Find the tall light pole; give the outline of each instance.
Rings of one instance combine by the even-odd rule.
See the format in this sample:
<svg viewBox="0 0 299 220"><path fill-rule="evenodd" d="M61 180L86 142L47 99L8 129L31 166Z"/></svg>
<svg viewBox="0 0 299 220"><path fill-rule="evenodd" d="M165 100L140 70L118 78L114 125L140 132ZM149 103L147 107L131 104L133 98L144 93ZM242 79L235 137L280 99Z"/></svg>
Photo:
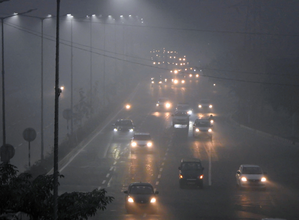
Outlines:
<svg viewBox="0 0 299 220"><path fill-rule="evenodd" d="M12 15L7 16L3 17L0 17L1 21L1 33L2 41L1 39L2 55L2 120L3 138L3 147L6 143L6 132L5 113L5 68L4 49L4 20L7 18L19 15L21 15L29 13L37 9L31 9L27 11L19 13L15 13Z"/></svg>
<svg viewBox="0 0 299 220"><path fill-rule="evenodd" d="M67 14L67 17L70 18L71 24L71 102L70 106L71 110L71 137L73 133L73 15L69 14Z"/></svg>
<svg viewBox="0 0 299 220"><path fill-rule="evenodd" d="M93 97L92 80L93 80L92 73L93 72L92 69L92 42L93 38L92 37L92 18L96 16L93 14L90 18L90 104L91 116L93 113L93 99L92 101Z"/></svg>
<svg viewBox="0 0 299 220"><path fill-rule="evenodd" d="M53 172L54 181L53 179L54 185L54 191L53 195L54 199L54 205L53 209L54 213L54 220L57 220L58 216L58 164L58 138L59 132L58 134L59 122L59 96L61 92L61 90L59 87L59 35L59 31L60 11L60 0L57 0L57 9L56 30L56 45L55 66L55 91L54 122L54 174Z"/></svg>

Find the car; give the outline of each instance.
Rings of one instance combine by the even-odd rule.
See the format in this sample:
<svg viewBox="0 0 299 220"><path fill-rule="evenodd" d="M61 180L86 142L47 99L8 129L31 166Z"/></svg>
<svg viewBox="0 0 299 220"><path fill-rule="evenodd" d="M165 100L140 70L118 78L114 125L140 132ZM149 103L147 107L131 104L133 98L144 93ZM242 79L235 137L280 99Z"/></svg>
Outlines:
<svg viewBox="0 0 299 220"><path fill-rule="evenodd" d="M175 111L172 115L172 123L173 127L177 124L183 125L187 125L188 128L189 124L189 119L190 115L185 111L177 111L179 110Z"/></svg>
<svg viewBox="0 0 299 220"><path fill-rule="evenodd" d="M210 100L208 99L203 99L199 101L198 106L199 109L210 109L210 111L213 107L213 106Z"/></svg>
<svg viewBox="0 0 299 220"><path fill-rule="evenodd" d="M184 86L186 83L186 79L184 75L179 75L174 78L172 80L173 85L178 86Z"/></svg>
<svg viewBox="0 0 299 220"><path fill-rule="evenodd" d="M204 176L203 172L204 168L202 165L201 160L197 158L185 158L181 159L181 160L179 168L178 166L179 172L179 184L180 188L184 188L185 186L190 185L196 186L202 188L204 187L203 182Z"/></svg>
<svg viewBox="0 0 299 220"><path fill-rule="evenodd" d="M179 111L185 111L188 115L192 115L193 111L193 110L188 103L178 103L176 107L176 110Z"/></svg>
<svg viewBox="0 0 299 220"><path fill-rule="evenodd" d="M140 212L144 213L145 212L156 213L158 210L157 197L158 191L154 190L154 188L150 183L136 182L132 183L128 186L128 190L125 190L124 193L126 194L125 199L125 206L127 213Z"/></svg>
<svg viewBox="0 0 299 220"><path fill-rule="evenodd" d="M172 104L169 99L165 97L160 97L162 98L159 98L156 104L156 109L159 111L163 110L170 111L172 108Z"/></svg>
<svg viewBox="0 0 299 220"><path fill-rule="evenodd" d="M145 150L153 152L154 151L153 147L154 147L153 141L151 136L150 133L134 133L133 137L132 137L130 145L131 147L131 152L133 153L138 150Z"/></svg>
<svg viewBox="0 0 299 220"><path fill-rule="evenodd" d="M209 119L199 119L199 118L195 120L193 124L193 137L205 137L211 139L212 139L212 127L211 123Z"/></svg>
<svg viewBox="0 0 299 220"><path fill-rule="evenodd" d="M135 128L135 127L132 120L130 119L118 119L113 125L113 131L116 132L133 132Z"/></svg>
<svg viewBox="0 0 299 220"><path fill-rule="evenodd" d="M151 78L151 86L158 85L162 85L164 82L162 78L163 77L158 77L160 78Z"/></svg>
<svg viewBox="0 0 299 220"><path fill-rule="evenodd" d="M266 172L263 172L263 171L260 166L256 165L248 164L241 164L239 168L236 173L236 182L237 186L241 189L246 188L258 188L266 190L267 180L266 175L265 177Z"/></svg>

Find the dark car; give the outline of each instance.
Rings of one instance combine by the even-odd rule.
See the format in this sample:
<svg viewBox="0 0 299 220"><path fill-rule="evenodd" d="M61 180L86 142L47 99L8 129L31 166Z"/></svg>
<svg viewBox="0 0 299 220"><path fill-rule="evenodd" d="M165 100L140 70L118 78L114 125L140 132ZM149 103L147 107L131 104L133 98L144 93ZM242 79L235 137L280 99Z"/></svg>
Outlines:
<svg viewBox="0 0 299 220"><path fill-rule="evenodd" d="M197 119L194 121L193 128L193 137L204 137L210 139L208 140L212 140L212 132L213 134L212 125L210 119Z"/></svg>
<svg viewBox="0 0 299 220"><path fill-rule="evenodd" d="M135 127L132 120L128 119L120 119L116 121L113 125L114 129L113 128L114 132L133 132Z"/></svg>
<svg viewBox="0 0 299 220"><path fill-rule="evenodd" d="M202 188L203 188L203 179L204 177L203 172L204 168L201 163L201 160L196 158L192 158L190 159L182 159L181 162L180 166L178 167L179 171L179 182L180 188L184 188L185 186L190 185L196 186Z"/></svg>
<svg viewBox="0 0 299 220"><path fill-rule="evenodd" d="M123 192L126 194L125 201L125 206L127 213L138 212L156 213L158 209L157 202L157 195L159 192L154 190L153 186L149 183L135 182L136 183L131 183L128 188L129 189Z"/></svg>

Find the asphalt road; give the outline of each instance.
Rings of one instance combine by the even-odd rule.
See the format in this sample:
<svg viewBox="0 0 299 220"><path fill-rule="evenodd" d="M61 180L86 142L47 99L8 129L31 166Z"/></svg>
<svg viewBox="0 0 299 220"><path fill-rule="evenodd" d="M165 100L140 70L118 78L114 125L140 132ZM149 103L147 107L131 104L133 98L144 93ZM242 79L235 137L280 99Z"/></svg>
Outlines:
<svg viewBox="0 0 299 220"><path fill-rule="evenodd" d="M90 219L164 219L168 220L199 219L259 219L268 218L299 219L299 186L295 184L298 180L299 172L298 150L295 146L280 142L239 127L230 121L229 116L234 110L233 97L229 96L227 90L219 85L213 86L213 82L203 78L196 82L189 83L186 87L175 88L170 86L155 87L151 88L148 82L141 83L132 96L131 103L133 108L129 111L121 110L107 118L107 123L101 126L82 144L80 153L70 159L59 171L66 177L60 180L59 192L88 191L97 188L105 188L110 196L114 196L115 200L103 211ZM144 213L126 214L123 191L127 188L130 182L150 182L159 192L158 198L159 212L155 214ZM154 140L154 153L140 152L132 154L129 147L130 135L116 135L113 131L111 124L118 118L129 118L133 120L138 132L150 132ZM236 188L235 174L240 164L259 164L268 174L268 186L266 191L258 190L240 190ZM201 158L204 168L204 189L189 187L180 190L178 179L178 168L180 159L186 157ZM175 102L189 102L196 110L190 118L189 128L181 126L173 128L171 124L171 112L156 112L155 103L160 96L171 98ZM215 124L213 128L213 141L205 140L192 137L192 123L197 117L208 116L209 112L201 112L195 107L200 98L210 98L214 105Z"/></svg>

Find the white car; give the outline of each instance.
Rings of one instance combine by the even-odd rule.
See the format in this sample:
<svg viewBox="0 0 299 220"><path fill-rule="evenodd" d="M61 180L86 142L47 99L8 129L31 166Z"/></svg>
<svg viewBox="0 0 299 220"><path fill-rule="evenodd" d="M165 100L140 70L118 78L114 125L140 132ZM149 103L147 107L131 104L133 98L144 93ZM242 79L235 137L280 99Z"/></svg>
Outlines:
<svg viewBox="0 0 299 220"><path fill-rule="evenodd" d="M213 107L212 103L211 102L209 99L203 99L199 101L198 106L199 109L212 109Z"/></svg>
<svg viewBox="0 0 299 220"><path fill-rule="evenodd" d="M236 174L236 182L238 187L243 188L251 188L249 187L255 188L259 188L266 189L267 181L267 179L265 175L266 173L259 167L261 166L248 164L243 164L242 166L241 164Z"/></svg>
<svg viewBox="0 0 299 220"><path fill-rule="evenodd" d="M193 109L188 105L190 104L184 103L179 103L176 107L176 111L185 111L188 115L192 115L193 111Z"/></svg>
<svg viewBox="0 0 299 220"><path fill-rule="evenodd" d="M133 137L132 137L130 145L131 147L131 152L134 153L136 149L137 150L141 150L144 149L149 151L153 151L153 142L150 133L134 133Z"/></svg>
<svg viewBox="0 0 299 220"><path fill-rule="evenodd" d="M177 124L183 125L187 125L188 127L189 123L189 116L187 112L185 111L175 111L172 115L172 123L173 127Z"/></svg>
<svg viewBox="0 0 299 220"><path fill-rule="evenodd" d="M211 140L212 140L212 135L213 129L212 131L212 126L209 119L199 119L199 118L195 120L193 126L193 137L205 137Z"/></svg>

